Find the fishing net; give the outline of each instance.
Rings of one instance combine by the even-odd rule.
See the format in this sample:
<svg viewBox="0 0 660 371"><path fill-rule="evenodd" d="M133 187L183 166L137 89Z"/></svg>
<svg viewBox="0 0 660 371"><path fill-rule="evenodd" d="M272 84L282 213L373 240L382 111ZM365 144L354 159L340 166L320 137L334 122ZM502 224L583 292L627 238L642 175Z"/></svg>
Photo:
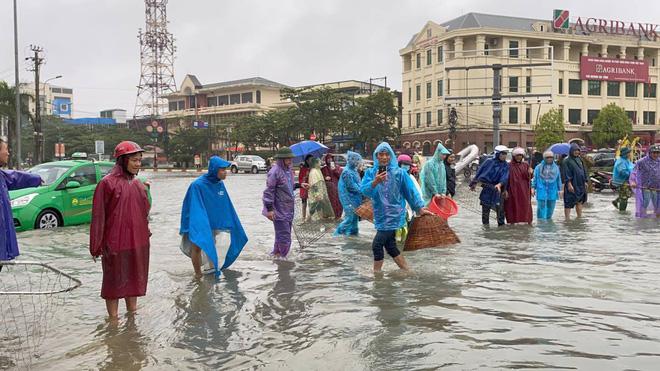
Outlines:
<svg viewBox="0 0 660 371"><path fill-rule="evenodd" d="M482 208L479 197L481 190L481 186L476 186L475 191L471 191L469 187L470 179L458 180L456 187L456 193L453 198L459 206L459 210L466 210L478 214L480 217L482 213ZM498 220L494 209L490 214L490 218L494 221Z"/></svg>
<svg viewBox="0 0 660 371"><path fill-rule="evenodd" d="M55 312L64 305L69 292L81 285L80 281L46 264L28 261L0 261L0 339L0 369L31 368L33 360L39 358L39 348L48 332L48 326Z"/></svg>
<svg viewBox="0 0 660 371"><path fill-rule="evenodd" d="M296 195L295 204L295 211L293 223L293 230L301 249L303 249L312 245L326 235L326 234L334 232L336 224L334 217L325 219L313 218L309 217L309 210L307 210L305 219L303 219L303 213L302 200Z"/></svg>

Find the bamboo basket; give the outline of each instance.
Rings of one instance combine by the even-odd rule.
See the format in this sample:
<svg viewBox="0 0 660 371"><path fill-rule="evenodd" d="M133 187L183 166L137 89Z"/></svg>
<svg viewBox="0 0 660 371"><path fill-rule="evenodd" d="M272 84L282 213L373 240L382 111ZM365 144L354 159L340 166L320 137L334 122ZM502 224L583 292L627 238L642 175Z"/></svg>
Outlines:
<svg viewBox="0 0 660 371"><path fill-rule="evenodd" d="M447 221L435 215L423 215L414 219L409 229L408 236L404 245L404 251L412 251L426 248L443 247L461 242L453 230L448 225Z"/></svg>
<svg viewBox="0 0 660 371"><path fill-rule="evenodd" d="M367 220L373 223L374 219L374 213L372 203L370 199L366 199L360 206L355 209L355 214L359 216L361 218L365 220Z"/></svg>

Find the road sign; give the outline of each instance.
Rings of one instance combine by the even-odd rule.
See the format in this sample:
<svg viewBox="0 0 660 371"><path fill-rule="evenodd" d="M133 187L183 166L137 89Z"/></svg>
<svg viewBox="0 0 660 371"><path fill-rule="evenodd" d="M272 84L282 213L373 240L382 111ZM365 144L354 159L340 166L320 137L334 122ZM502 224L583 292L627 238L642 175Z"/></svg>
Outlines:
<svg viewBox="0 0 660 371"><path fill-rule="evenodd" d="M95 142L95 153L98 154L104 154L104 141L102 140L98 140L96 141Z"/></svg>
<svg viewBox="0 0 660 371"><path fill-rule="evenodd" d="M208 128L208 122L200 121L194 121L193 123L193 127L196 128Z"/></svg>

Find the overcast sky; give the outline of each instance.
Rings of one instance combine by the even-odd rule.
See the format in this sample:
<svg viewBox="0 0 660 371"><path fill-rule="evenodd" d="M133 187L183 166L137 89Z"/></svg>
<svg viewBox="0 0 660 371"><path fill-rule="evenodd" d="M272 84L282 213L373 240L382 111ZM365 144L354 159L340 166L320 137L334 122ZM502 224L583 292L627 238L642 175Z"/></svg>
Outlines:
<svg viewBox="0 0 660 371"><path fill-rule="evenodd" d="M551 20L553 8L570 9L571 15L654 23L660 23L660 2L644 1L556 1L552 2L464 0L457 1L429 0L406 1L398 0L326 0L320 1L298 0L168 0L169 31L174 34L177 49L175 67L177 85L188 72L197 76L203 84L259 76L292 86L350 79L367 80L371 77L388 76L388 86L401 89L401 63L398 51L429 20L441 23L468 12L479 12ZM140 71L137 31L144 26L144 2L139 0L18 0L20 81L32 81L24 59L28 54L30 43L44 47L47 64L43 67L42 80L59 75L64 77L54 83L74 89L74 117L96 116L102 108L125 108L132 116ZM12 0L0 0L0 80L14 81Z"/></svg>

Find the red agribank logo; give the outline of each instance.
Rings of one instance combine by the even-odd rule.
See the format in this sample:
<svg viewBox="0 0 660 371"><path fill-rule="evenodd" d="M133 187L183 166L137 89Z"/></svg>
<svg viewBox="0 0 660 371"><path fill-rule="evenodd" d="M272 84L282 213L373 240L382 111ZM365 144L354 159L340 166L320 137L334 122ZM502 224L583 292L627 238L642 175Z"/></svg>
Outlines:
<svg viewBox="0 0 660 371"><path fill-rule="evenodd" d="M553 28L556 30L571 29L575 32L592 33L599 33L616 35L635 36L641 39L642 37L652 41L656 41L658 37L658 31L660 25L648 23L627 22L616 20L612 20L593 18L586 18L578 17L574 24L569 24L569 10L553 10Z"/></svg>

